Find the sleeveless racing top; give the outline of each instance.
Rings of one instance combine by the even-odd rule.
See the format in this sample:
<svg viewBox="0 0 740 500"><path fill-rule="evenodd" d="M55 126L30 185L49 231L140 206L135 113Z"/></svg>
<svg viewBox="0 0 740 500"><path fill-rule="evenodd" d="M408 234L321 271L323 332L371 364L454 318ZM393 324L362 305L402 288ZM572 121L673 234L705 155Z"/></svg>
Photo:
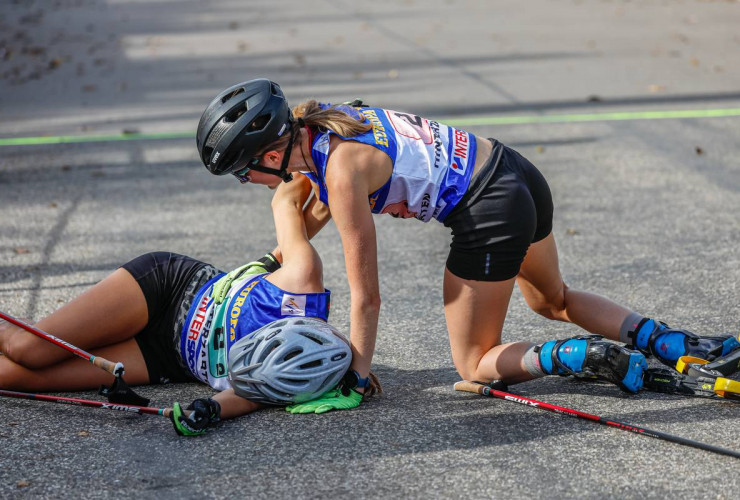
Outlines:
<svg viewBox="0 0 740 500"><path fill-rule="evenodd" d="M301 172L318 185L320 200L328 206L329 202L325 179L331 135L373 146L390 156L393 167L392 174L386 184L368 197L372 214L388 213L396 217L408 218L414 217L427 223L432 217L442 222L466 192L474 169L476 154L476 144L474 135L416 115L379 108L354 108L347 106L338 106L341 110L355 117L362 117L374 127L369 131L356 136L344 137L331 131L319 130L312 136L311 153L317 172Z"/></svg>
<svg viewBox="0 0 740 500"><path fill-rule="evenodd" d="M234 281L222 303L216 305L212 298L213 286L223 274L218 275L205 284L196 295L182 329L179 348L186 366L196 378L217 390L224 390L230 388L227 376L228 368L228 351L234 343L261 327L287 316L315 317L327 321L330 307L330 290L319 293L293 294L285 291L265 279L268 273L243 277Z"/></svg>

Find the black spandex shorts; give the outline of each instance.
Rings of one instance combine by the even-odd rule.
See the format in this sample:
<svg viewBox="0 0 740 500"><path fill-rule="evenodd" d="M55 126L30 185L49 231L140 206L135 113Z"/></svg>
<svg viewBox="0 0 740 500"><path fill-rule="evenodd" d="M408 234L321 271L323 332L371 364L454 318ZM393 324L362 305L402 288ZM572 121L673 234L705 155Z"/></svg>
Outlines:
<svg viewBox="0 0 740 500"><path fill-rule="evenodd" d="M219 271L208 264L182 255L166 252L152 252L136 258L121 267L130 273L136 280L141 288L146 300L148 309L148 322L144 329L136 335L135 339L145 360L151 384L192 381L196 380L182 362L178 345L181 330L191 304L198 290Z"/></svg>
<svg viewBox="0 0 740 500"><path fill-rule="evenodd" d="M464 196L444 221L444 225L452 229L452 243L446 266L455 275L464 279L483 281L503 281L516 276L530 244L546 237L552 231L553 204L550 190L545 179L532 163L515 151L492 139L493 147L492 157L475 177Z"/></svg>

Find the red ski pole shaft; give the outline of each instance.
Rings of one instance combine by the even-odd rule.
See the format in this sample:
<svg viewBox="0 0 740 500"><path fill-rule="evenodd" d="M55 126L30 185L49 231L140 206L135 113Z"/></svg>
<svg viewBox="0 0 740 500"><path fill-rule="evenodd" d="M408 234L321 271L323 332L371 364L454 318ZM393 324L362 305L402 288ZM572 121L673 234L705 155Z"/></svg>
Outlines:
<svg viewBox="0 0 740 500"><path fill-rule="evenodd" d="M4 390L0 390L0 396L13 398L42 401L63 404L98 408L116 411L120 411L132 413L158 415L168 417L173 410L170 408L157 408L123 404L118 404L82 399L20 392Z"/></svg>
<svg viewBox="0 0 740 500"><path fill-rule="evenodd" d="M123 375L124 368L122 363L114 363L104 358L95 356L57 337L25 323L1 311L0 312L0 317L10 323L23 329L68 351L88 361L115 376Z"/></svg>
<svg viewBox="0 0 740 500"><path fill-rule="evenodd" d="M609 420L599 416L555 405L522 396L493 389L486 385L475 382L461 381L454 384L455 390L476 393L484 396L506 400L527 406L541 409L568 416L584 419L604 425L646 436L729 456L740 458L739 452L715 446L650 429L621 422Z"/></svg>

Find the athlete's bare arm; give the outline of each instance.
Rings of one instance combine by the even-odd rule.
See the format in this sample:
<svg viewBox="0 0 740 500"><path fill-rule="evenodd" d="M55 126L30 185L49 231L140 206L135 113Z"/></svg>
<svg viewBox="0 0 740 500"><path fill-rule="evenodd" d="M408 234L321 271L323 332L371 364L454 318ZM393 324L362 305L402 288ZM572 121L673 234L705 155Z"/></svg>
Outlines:
<svg viewBox="0 0 740 500"><path fill-rule="evenodd" d="M331 213L328 206L321 202L314 189L314 195L308 202L304 208L303 212L306 229L309 240L313 238L328 222L331 218ZM303 176L302 176L307 183L314 187L309 180Z"/></svg>
<svg viewBox="0 0 740 500"><path fill-rule="evenodd" d="M350 291L350 337L353 353L352 368L363 377L368 376L375 345L380 304L377 262L377 248L375 228L367 196L380 187L390 175L390 160L385 155L377 156L374 148L348 141L331 146L335 149L329 158L326 176L328 195L332 202L332 214L341 237Z"/></svg>
<svg viewBox="0 0 740 500"><path fill-rule="evenodd" d="M221 419L229 419L238 417L262 408L262 405L248 400L240 396L236 395L233 389L227 389L215 395L213 399L219 403L221 407Z"/></svg>
<svg viewBox="0 0 740 500"><path fill-rule="evenodd" d="M293 180L288 183L283 183L276 192L272 202L279 196L283 199L286 195L291 196L296 192L300 193L302 202L301 204L304 223L307 238L310 240L326 225L331 218L331 214L328 207L324 203L319 200L315 187L306 176L294 173ZM272 252L279 262L283 263L283 253L279 244ZM311 197L311 191L315 193ZM305 202L309 199L308 203Z"/></svg>
<svg viewBox="0 0 740 500"><path fill-rule="evenodd" d="M282 250L282 267L270 275L267 279L277 286L287 291L298 293L310 293L323 292L323 278L321 261L317 253L310 243L304 218L305 214L303 208L311 192L311 183L295 179L291 182L281 184L277 190L272 201L273 217L275 223L278 248Z"/></svg>

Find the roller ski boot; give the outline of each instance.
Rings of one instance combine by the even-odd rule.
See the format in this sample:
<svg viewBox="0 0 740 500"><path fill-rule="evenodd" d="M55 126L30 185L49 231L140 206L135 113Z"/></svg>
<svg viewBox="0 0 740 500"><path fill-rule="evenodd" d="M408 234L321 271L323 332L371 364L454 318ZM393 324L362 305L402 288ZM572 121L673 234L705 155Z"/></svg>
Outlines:
<svg viewBox="0 0 740 500"><path fill-rule="evenodd" d="M736 349L727 355L717 358L712 361L690 356L681 356L677 362L675 370L664 368L651 368L646 370L644 378L644 389L657 392L720 399L725 399L740 402L740 349Z"/></svg>
<svg viewBox="0 0 740 500"><path fill-rule="evenodd" d="M666 324L645 317L629 334L632 343L631 347L640 351L648 356L652 355L663 364L673 368L681 357L688 356L709 362L740 349L740 341L736 338L729 334L717 336L700 336L685 330L670 329Z"/></svg>
<svg viewBox="0 0 740 500"><path fill-rule="evenodd" d="M573 375L578 378L596 378L609 381L616 384L625 392L636 393L641 389L643 382L643 374L648 367L644 355L639 352L608 341L603 340L601 336L587 335L564 340L550 341L536 348L538 354L541 369L547 374L555 374L564 376Z"/></svg>

